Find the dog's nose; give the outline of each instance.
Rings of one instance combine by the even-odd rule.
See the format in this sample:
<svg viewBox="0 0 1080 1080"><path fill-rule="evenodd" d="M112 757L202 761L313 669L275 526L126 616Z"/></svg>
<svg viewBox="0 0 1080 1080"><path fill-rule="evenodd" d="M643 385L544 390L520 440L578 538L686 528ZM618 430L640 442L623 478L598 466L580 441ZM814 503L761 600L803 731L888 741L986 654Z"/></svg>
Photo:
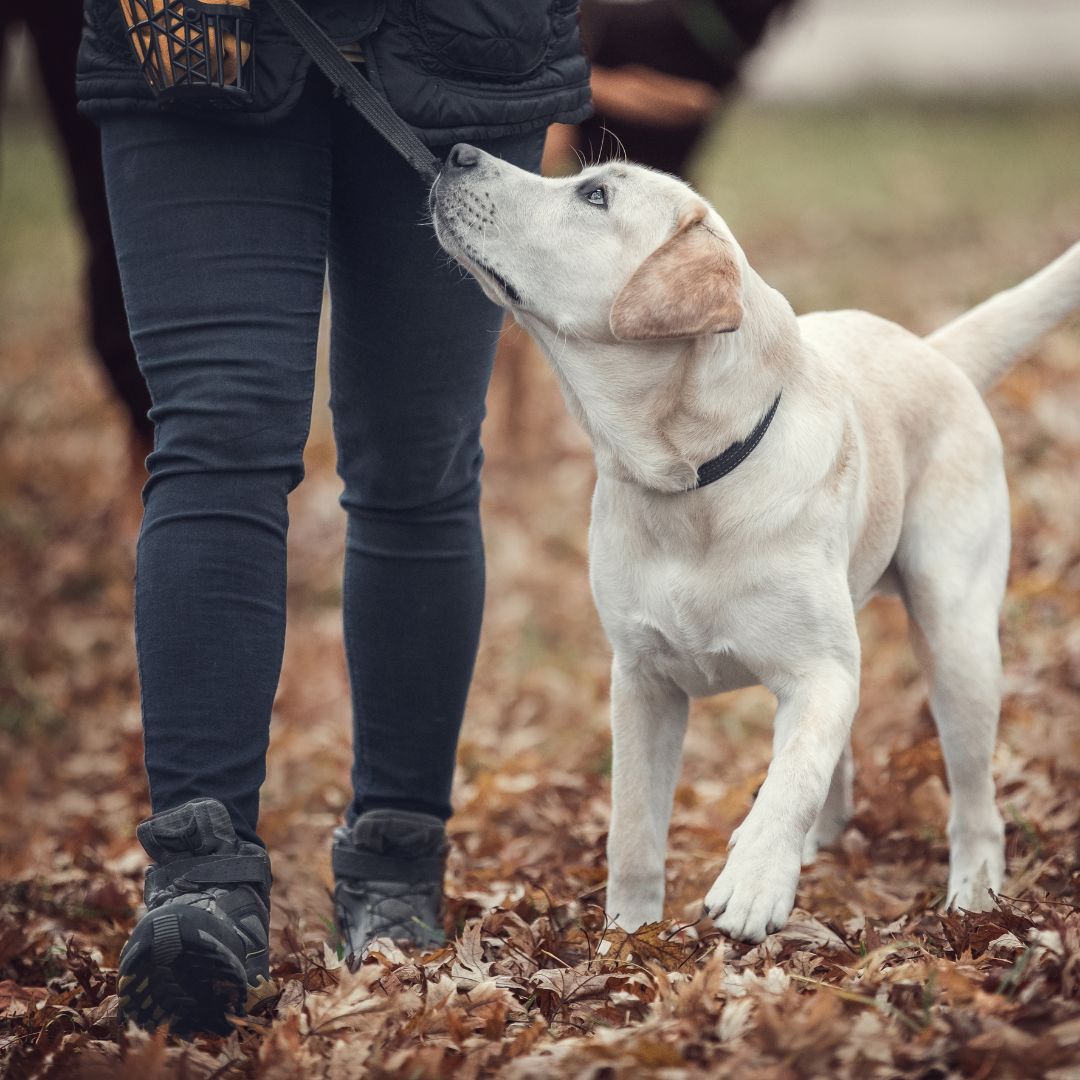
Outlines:
<svg viewBox="0 0 1080 1080"><path fill-rule="evenodd" d="M480 163L480 153L478 149L468 143L458 143L453 146L446 160L449 167L453 169L463 170L472 168Z"/></svg>

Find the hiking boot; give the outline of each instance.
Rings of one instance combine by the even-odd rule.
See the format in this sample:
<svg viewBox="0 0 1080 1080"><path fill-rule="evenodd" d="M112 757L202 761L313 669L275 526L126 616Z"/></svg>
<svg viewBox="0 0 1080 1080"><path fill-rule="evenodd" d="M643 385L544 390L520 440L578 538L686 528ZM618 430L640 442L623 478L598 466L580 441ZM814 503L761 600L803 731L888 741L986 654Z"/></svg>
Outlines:
<svg viewBox="0 0 1080 1080"><path fill-rule="evenodd" d="M439 818L421 813L377 808L363 814L350 826L340 826L334 831L332 857L335 880L335 917L348 956L362 960L374 938L389 938L398 943L433 948L446 942L442 926L442 888L447 846L444 824Z"/></svg>
<svg viewBox="0 0 1080 1080"><path fill-rule="evenodd" d="M139 823L136 835L154 864L146 870L144 897L146 908L120 956L118 987L122 1015L149 1030L167 1022L174 1033L184 1036L199 1032L227 1034L233 1029L227 1015L242 1015L269 1001L275 991L269 980L268 931L271 874L268 854L257 844L238 841L226 807L212 798L198 798Z"/></svg>

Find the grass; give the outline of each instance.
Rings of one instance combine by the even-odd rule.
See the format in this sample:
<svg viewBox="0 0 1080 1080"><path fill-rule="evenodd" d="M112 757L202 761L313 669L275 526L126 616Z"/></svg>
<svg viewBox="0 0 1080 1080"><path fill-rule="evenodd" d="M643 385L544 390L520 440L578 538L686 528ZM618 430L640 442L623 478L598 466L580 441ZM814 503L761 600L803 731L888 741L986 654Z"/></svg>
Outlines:
<svg viewBox="0 0 1080 1080"><path fill-rule="evenodd" d="M0 343L16 325L51 321L58 311L57 299L70 303L81 276L82 241L73 217L67 173L54 140L35 116L8 114L0 122L0 310L5 315L0 327Z"/></svg>
<svg viewBox="0 0 1080 1080"><path fill-rule="evenodd" d="M867 306L887 316L911 314L882 287L881 262L897 258L924 263L978 245L993 244L997 255L974 279L943 283L930 276L934 290L944 285L958 306L1004 285L1031 266L1022 265L1027 234L1049 255L1080 235L1080 158L1074 137L1080 111L1075 104L1055 101L982 108L896 102L809 108L738 105L713 132L700 151L693 171L702 192L728 221L757 266L801 310L835 306ZM798 266L804 258L813 262L812 277Z"/></svg>
<svg viewBox="0 0 1080 1080"><path fill-rule="evenodd" d="M915 228L924 233L936 232L943 221L1015 213L1025 206L1045 206L1080 188L1080 158L1072 135L1078 111L1074 103L1059 102L964 108L920 103L877 103L856 107L777 108L748 103L736 106L703 146L696 165L703 189L739 233L782 224L791 227L817 216L843 217L848 224L878 233Z"/></svg>

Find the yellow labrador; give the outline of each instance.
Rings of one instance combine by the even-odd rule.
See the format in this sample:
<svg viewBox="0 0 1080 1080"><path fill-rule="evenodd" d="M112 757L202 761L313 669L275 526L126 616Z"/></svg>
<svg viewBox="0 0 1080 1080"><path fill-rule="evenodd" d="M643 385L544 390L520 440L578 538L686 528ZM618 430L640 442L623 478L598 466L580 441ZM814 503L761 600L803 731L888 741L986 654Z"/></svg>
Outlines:
<svg viewBox="0 0 1080 1080"><path fill-rule="evenodd" d="M1009 510L1000 439L981 395L1012 361L1080 303L1080 244L1018 288L1002 293L925 339L858 310L795 316L788 302L755 273L722 218L683 182L630 163L592 167L572 179L540 179L466 145L458 145L432 190L431 207L439 242L537 339L555 369L570 407L593 441L598 470L590 538L591 583L612 650L613 802L609 844L608 912L627 930L662 917L667 834L690 699L761 683L777 696L773 761L752 809L731 839L728 860L704 900L721 931L752 942L783 926L793 905L801 863L840 835L851 810L850 728L858 701L860 652L854 613L874 592L898 593L907 607L946 761L951 792L949 905L984 910L1004 877L1003 828L990 771L1002 684L997 624L1009 560Z"/></svg>

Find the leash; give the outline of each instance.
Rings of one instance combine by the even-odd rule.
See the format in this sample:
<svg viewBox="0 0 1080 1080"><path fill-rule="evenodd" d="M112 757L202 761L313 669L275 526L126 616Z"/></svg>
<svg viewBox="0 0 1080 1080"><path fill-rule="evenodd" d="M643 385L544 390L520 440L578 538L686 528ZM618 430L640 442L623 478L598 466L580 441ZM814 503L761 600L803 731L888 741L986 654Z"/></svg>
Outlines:
<svg viewBox="0 0 1080 1080"><path fill-rule="evenodd" d="M331 83L340 90L346 99L410 166L428 181L434 181L441 169L442 163L393 109L387 101L342 53L327 34L295 0L265 0L277 16Z"/></svg>
<svg viewBox="0 0 1080 1080"><path fill-rule="evenodd" d="M759 443L768 429L776 413L782 394L782 389L777 395L771 407L748 436L744 440L735 442L720 454L702 464L697 471L697 485L687 490L695 490L708 485L727 475L746 459Z"/></svg>

